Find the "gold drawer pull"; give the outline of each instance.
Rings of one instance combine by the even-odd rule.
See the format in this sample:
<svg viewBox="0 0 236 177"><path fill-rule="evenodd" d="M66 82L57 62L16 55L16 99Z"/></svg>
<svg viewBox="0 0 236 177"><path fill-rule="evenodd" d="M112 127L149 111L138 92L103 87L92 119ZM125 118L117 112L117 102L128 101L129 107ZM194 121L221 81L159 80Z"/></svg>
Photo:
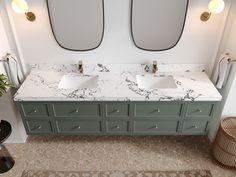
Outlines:
<svg viewBox="0 0 236 177"><path fill-rule="evenodd" d="M43 127L41 125L39 125L37 126L32 130L39 130Z"/></svg>
<svg viewBox="0 0 236 177"><path fill-rule="evenodd" d="M161 112L159 108L158 107L155 111L159 113Z"/></svg>
<svg viewBox="0 0 236 177"><path fill-rule="evenodd" d="M79 106L77 109L76 108L74 112L77 113L79 112Z"/></svg>
<svg viewBox="0 0 236 177"><path fill-rule="evenodd" d="M116 109L115 112L118 113L121 111L118 109Z"/></svg>
<svg viewBox="0 0 236 177"><path fill-rule="evenodd" d="M28 113L28 114L32 114L37 113L38 110L36 109L32 109L34 110L30 110Z"/></svg>
<svg viewBox="0 0 236 177"><path fill-rule="evenodd" d="M120 129L120 126L118 125L115 126L116 129Z"/></svg>
<svg viewBox="0 0 236 177"><path fill-rule="evenodd" d="M159 129L158 125L157 124L153 127L156 129Z"/></svg>
<svg viewBox="0 0 236 177"><path fill-rule="evenodd" d="M202 110L201 109L197 109L196 111L202 113Z"/></svg>
<svg viewBox="0 0 236 177"><path fill-rule="evenodd" d="M76 130L80 130L81 129L80 125L78 125L73 128Z"/></svg>
<svg viewBox="0 0 236 177"><path fill-rule="evenodd" d="M198 128L197 125L193 125L191 128L197 129Z"/></svg>

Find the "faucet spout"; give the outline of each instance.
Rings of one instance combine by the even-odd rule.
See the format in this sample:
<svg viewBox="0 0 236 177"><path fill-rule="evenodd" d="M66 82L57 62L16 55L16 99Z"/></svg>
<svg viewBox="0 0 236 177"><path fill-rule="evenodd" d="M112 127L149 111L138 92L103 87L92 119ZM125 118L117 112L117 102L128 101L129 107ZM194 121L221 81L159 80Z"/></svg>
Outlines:
<svg viewBox="0 0 236 177"><path fill-rule="evenodd" d="M83 74L83 64L81 59L78 63L78 72L81 74Z"/></svg>
<svg viewBox="0 0 236 177"><path fill-rule="evenodd" d="M155 73L156 75L157 70L158 72L157 61L153 61L152 71L154 75Z"/></svg>

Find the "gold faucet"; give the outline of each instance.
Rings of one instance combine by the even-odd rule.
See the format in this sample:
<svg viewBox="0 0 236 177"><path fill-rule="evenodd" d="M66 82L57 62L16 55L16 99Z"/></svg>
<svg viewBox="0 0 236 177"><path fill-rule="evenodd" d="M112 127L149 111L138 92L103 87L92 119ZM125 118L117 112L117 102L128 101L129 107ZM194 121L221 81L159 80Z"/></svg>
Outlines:
<svg viewBox="0 0 236 177"><path fill-rule="evenodd" d="M158 72L157 61L153 61L152 71L154 75L155 73L156 75L157 70Z"/></svg>
<svg viewBox="0 0 236 177"><path fill-rule="evenodd" d="M83 64L81 59L78 63L78 72L81 74L83 74Z"/></svg>

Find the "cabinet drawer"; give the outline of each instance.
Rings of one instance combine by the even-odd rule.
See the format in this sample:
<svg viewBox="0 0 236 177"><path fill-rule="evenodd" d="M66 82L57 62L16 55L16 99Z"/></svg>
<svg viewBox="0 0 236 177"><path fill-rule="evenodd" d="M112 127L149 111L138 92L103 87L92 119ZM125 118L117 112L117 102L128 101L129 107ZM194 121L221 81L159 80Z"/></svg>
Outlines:
<svg viewBox="0 0 236 177"><path fill-rule="evenodd" d="M122 104L105 104L105 107L106 117L128 117L129 115L129 104L124 104L120 103Z"/></svg>
<svg viewBox="0 0 236 177"><path fill-rule="evenodd" d="M35 134L34 133L40 134L47 133L45 134L49 133L52 133L52 127L50 121L46 120L39 120L35 121L27 120L26 123L26 127L27 125L26 129L27 129L29 133Z"/></svg>
<svg viewBox="0 0 236 177"><path fill-rule="evenodd" d="M153 104L147 103L143 103L141 104L135 104L135 114L134 112L135 117L179 117L181 114L182 108L182 104L157 104L151 103Z"/></svg>
<svg viewBox="0 0 236 177"><path fill-rule="evenodd" d="M129 121L108 121L106 122L107 132L110 133L128 133L129 131Z"/></svg>
<svg viewBox="0 0 236 177"><path fill-rule="evenodd" d="M32 103L23 103L25 104L21 104L21 107L24 117L28 118L27 117L31 118L29 117L35 117L40 118L40 117L44 118L49 116L47 105L48 104Z"/></svg>
<svg viewBox="0 0 236 177"><path fill-rule="evenodd" d="M192 103L187 106L186 118L187 117L201 117L205 118L203 117L210 118L212 116L213 108L214 108L214 104L198 103Z"/></svg>
<svg viewBox="0 0 236 177"><path fill-rule="evenodd" d="M208 124L208 121L185 121L183 127L183 132L186 133L191 133L195 132L198 133L202 133L206 132Z"/></svg>
<svg viewBox="0 0 236 177"><path fill-rule="evenodd" d="M99 117L101 114L100 104L95 104L90 102L88 103L71 103L67 102L69 103L59 104L54 104L52 105L55 117Z"/></svg>
<svg viewBox="0 0 236 177"><path fill-rule="evenodd" d="M62 120L57 120L56 123L57 129L59 133L89 133L100 133L102 130L101 125L101 121L84 121Z"/></svg>
<svg viewBox="0 0 236 177"><path fill-rule="evenodd" d="M167 132L177 132L178 126L178 121L149 121L145 120L147 121L135 121L134 124L134 132L137 133L150 133Z"/></svg>

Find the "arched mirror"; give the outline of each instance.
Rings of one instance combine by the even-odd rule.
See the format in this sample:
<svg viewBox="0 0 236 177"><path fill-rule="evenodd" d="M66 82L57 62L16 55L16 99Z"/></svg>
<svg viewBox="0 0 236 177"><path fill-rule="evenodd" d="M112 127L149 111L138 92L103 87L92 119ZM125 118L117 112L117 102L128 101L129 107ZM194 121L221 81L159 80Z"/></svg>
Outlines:
<svg viewBox="0 0 236 177"><path fill-rule="evenodd" d="M47 0L47 4L50 21L53 34L58 44L62 47L69 50L78 51L86 51L91 50L97 48L101 44L104 32L104 4L103 0Z"/></svg>
<svg viewBox="0 0 236 177"><path fill-rule="evenodd" d="M141 49L151 51L158 51L167 50L173 48L177 44L181 37L184 28L188 6L188 0L132 0L131 11L131 31L133 40L136 46Z"/></svg>

